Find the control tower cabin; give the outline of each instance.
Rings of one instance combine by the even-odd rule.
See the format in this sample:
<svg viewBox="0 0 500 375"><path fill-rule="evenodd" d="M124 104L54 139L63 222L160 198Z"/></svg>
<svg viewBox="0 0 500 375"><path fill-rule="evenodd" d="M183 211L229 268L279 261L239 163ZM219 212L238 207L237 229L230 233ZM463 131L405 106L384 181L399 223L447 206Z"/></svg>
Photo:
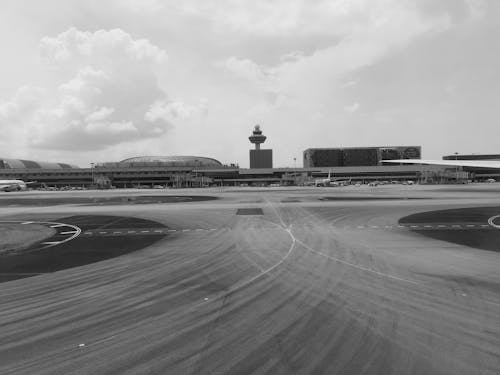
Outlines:
<svg viewBox="0 0 500 375"><path fill-rule="evenodd" d="M260 144L264 143L267 137L263 135L259 125L255 125L253 132L249 139L251 143L255 144L255 149L250 151L250 169L259 168L273 168L272 157L272 149L260 149Z"/></svg>

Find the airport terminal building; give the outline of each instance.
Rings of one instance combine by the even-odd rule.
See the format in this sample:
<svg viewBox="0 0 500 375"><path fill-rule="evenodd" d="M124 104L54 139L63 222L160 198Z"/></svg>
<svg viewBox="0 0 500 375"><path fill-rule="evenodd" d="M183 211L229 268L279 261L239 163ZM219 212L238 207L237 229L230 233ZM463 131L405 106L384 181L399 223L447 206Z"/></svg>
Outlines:
<svg viewBox="0 0 500 375"><path fill-rule="evenodd" d="M259 147L267 139L257 124L249 139L256 149L250 151L250 168L241 168L236 164L225 165L213 158L202 156L137 156L114 162L92 163L90 168L82 168L66 163L42 162L22 159L0 158L0 179L17 179L34 182L33 187L64 188L86 188L90 187L109 188L174 188L220 186L232 186L305 185L314 184L315 179L324 178L331 174L332 180L349 180L353 183L367 183L373 181L402 182L410 180L423 183L442 183L464 181L469 179L484 180L490 178L500 178L500 171L477 168L453 168L435 165L394 164L384 165L383 160L421 159L421 146L340 147L336 148L309 148L303 152L303 168L272 168L272 149L264 150ZM443 159L455 158L459 160L500 159L500 155L452 155L443 157Z"/></svg>
<svg viewBox="0 0 500 375"><path fill-rule="evenodd" d="M90 168L79 168L75 166L68 168L58 167L54 164L46 165L36 162L37 166L9 159L9 164L5 163L6 159L0 159L0 179L21 179L25 181L36 181L35 187L52 187L56 188L71 187L129 188L138 187L146 188L163 187L175 188L219 186L229 186L306 185L318 178L324 178L330 173L333 179L350 179L354 182L366 183L372 181L392 181L419 180L423 174L423 167L419 165L392 165L288 168L240 168L237 164L225 165L212 158L196 156L139 156L116 162L97 163ZM438 166L425 166L426 174L439 174L443 168Z"/></svg>

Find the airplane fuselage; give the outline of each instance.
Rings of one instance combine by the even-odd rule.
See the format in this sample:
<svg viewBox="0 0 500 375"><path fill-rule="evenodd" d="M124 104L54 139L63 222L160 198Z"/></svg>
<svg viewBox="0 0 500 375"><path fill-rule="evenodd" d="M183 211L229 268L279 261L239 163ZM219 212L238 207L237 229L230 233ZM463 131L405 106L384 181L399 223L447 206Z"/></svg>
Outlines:
<svg viewBox="0 0 500 375"><path fill-rule="evenodd" d="M0 180L0 191L8 192L26 190L27 186L25 182L21 180Z"/></svg>

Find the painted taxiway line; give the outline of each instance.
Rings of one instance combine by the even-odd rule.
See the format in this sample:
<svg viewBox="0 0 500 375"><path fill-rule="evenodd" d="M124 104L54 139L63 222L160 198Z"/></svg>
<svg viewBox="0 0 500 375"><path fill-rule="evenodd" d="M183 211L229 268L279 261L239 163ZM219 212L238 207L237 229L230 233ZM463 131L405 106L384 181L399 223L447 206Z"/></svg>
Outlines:
<svg viewBox="0 0 500 375"><path fill-rule="evenodd" d="M411 280L403 278L393 275L381 272L356 264L352 263L330 255L324 253L316 250L306 244L300 240L296 239L297 243L298 243L310 251L316 254L335 261L346 265L359 270L377 275L382 277L405 282L417 285L421 285L421 283Z"/></svg>
<svg viewBox="0 0 500 375"><path fill-rule="evenodd" d="M126 229L112 230L88 230L82 233L83 235L90 236L107 236L130 235L144 235L151 234L153 235L171 233L203 233L217 231L217 228L204 228L182 229L168 229L164 228L160 229L138 230L130 230Z"/></svg>
<svg viewBox="0 0 500 375"><path fill-rule="evenodd" d="M45 245L45 248L54 246L59 245L72 240L79 236L82 232L81 228L75 225L57 222L33 221L0 221L0 224L5 223L14 223L22 225L30 225L32 224L37 225L41 225L46 227L55 229L56 233L49 238L49 239L54 237L63 235L68 237L55 241L50 241L40 242L40 245Z"/></svg>
<svg viewBox="0 0 500 375"><path fill-rule="evenodd" d="M409 224L387 225L366 225L344 226L338 226L339 229L343 229L350 230L348 229L369 230L458 230L481 229L500 229L500 226L497 226L489 224L467 224L463 223L459 224L435 224L421 223L419 224Z"/></svg>
<svg viewBox="0 0 500 375"><path fill-rule="evenodd" d="M500 225L495 224L495 222L494 221L499 218L500 218L500 215L496 215L491 217L488 219L488 225L489 225L497 229L500 229Z"/></svg>

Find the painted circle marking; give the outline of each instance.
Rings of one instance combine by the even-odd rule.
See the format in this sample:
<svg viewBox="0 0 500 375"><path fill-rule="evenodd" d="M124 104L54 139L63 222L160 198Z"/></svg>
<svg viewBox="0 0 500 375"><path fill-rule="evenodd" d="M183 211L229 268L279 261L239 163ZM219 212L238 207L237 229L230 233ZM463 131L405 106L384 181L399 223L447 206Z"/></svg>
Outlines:
<svg viewBox="0 0 500 375"><path fill-rule="evenodd" d="M491 217L488 219L488 224L495 228L500 229L500 225L495 224L494 221L495 219L500 218L500 215L496 215Z"/></svg>
<svg viewBox="0 0 500 375"><path fill-rule="evenodd" d="M77 237L81 234L81 229L74 225L56 222L20 221L0 221L0 224L5 223L11 223L25 225L36 224L48 226L54 229L67 227L72 229L70 231L66 230L63 232L58 232L56 229L56 234L63 235L72 234L71 236L60 241L46 242L41 242L40 245L47 245L41 248L46 248L58 245L72 240Z"/></svg>

